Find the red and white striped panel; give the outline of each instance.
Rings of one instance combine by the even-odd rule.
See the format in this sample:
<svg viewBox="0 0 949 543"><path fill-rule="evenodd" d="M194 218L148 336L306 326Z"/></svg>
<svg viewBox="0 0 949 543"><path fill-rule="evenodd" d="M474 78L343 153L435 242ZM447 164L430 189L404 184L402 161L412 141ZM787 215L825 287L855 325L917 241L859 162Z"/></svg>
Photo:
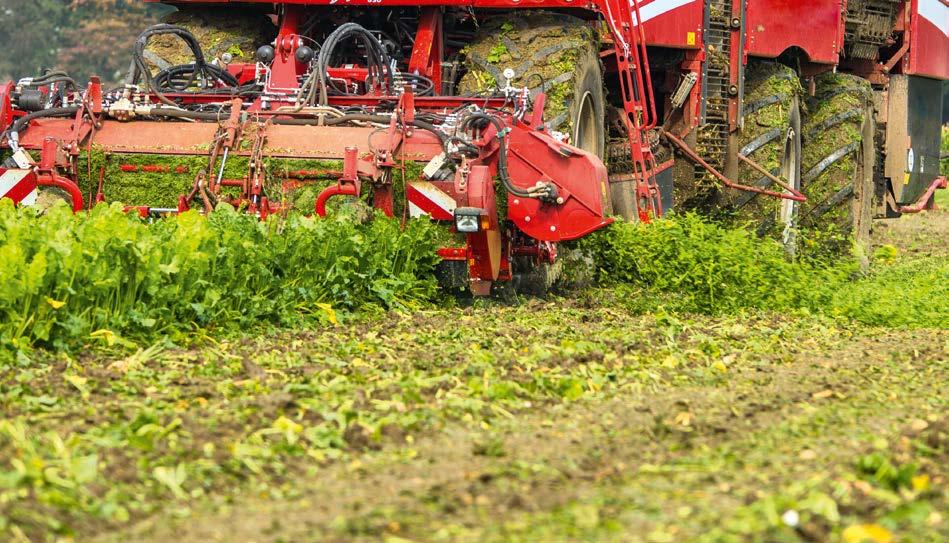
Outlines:
<svg viewBox="0 0 949 543"><path fill-rule="evenodd" d="M640 0L639 4L640 8L640 15L643 22L647 22L654 18L676 9L695 2L697 0ZM635 18L635 11L632 16Z"/></svg>
<svg viewBox="0 0 949 543"><path fill-rule="evenodd" d="M414 218L428 216L435 220L454 220L454 211L457 206L454 198L431 183L426 181L413 181L408 183L406 190L410 216Z"/></svg>
<svg viewBox="0 0 949 543"><path fill-rule="evenodd" d="M5 198L10 198L15 204L22 205L35 205L38 193L37 190L37 180L36 175L32 170L24 169L9 169L5 170L0 167L0 199Z"/></svg>

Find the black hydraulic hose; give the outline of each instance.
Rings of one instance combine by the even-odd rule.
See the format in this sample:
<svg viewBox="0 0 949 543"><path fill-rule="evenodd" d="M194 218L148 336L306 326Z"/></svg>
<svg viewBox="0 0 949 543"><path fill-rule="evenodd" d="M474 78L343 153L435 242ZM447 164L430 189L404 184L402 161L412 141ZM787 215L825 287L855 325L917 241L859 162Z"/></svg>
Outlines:
<svg viewBox="0 0 949 543"><path fill-rule="evenodd" d="M230 113L225 111L217 112L184 110L176 108L167 108L157 107L148 111L150 116L220 122L226 120L230 117ZM53 108L31 113L20 118L12 125L9 131L19 133L34 119L52 117L66 117L77 114L79 107L66 107L64 108ZM357 113L344 115L340 117L329 117L324 119L322 125L331 126L354 122L363 122L383 124L392 121L390 116ZM274 118L273 123L279 125L314 126L320 125L320 120L316 118ZM435 126L415 119L411 124L416 127L434 133L444 147L448 139Z"/></svg>
<svg viewBox="0 0 949 543"><path fill-rule="evenodd" d="M126 80L127 85L134 85L141 78L146 88L153 93L163 103L174 107L178 105L165 96L156 80L152 76L144 57L145 48L152 37L159 35L173 35L183 40L189 47L195 60L193 64L194 68L183 88L188 88L199 78L209 81L217 80L227 85L232 81L221 78L206 61L202 50L198 41L193 34L183 28L168 24L158 24L147 29L139 36L134 45L132 62Z"/></svg>
<svg viewBox="0 0 949 543"><path fill-rule="evenodd" d="M30 113L16 120L10 127L0 135L0 142L15 134L19 139L20 134L26 129L31 121L39 118L60 117L68 117L76 114L81 108L75 107L69 107L51 108Z"/></svg>
<svg viewBox="0 0 949 543"><path fill-rule="evenodd" d="M74 89L78 88L76 81L70 77L64 75L62 76L51 77L47 79L39 80L34 79L29 83L28 87L35 87L46 86L58 83L66 83L67 86L70 86Z"/></svg>
<svg viewBox="0 0 949 543"><path fill-rule="evenodd" d="M220 112L192 111L173 108L159 108L150 109L149 115L176 118L182 118L198 120L215 121L222 121L227 119L231 116L229 112Z"/></svg>
<svg viewBox="0 0 949 543"><path fill-rule="evenodd" d="M195 82L195 75L199 69L195 63L173 66L161 71L152 79L158 87L163 90L175 92L185 91ZM234 76L217 66L211 65L206 65L205 68L217 79L224 83L229 87L238 87L238 81Z"/></svg>
<svg viewBox="0 0 949 543"><path fill-rule="evenodd" d="M449 138L448 135L440 131L433 125L419 119L415 119L410 124L415 127L429 132L437 137L443 149L447 151L447 146L449 142Z"/></svg>
<svg viewBox="0 0 949 543"><path fill-rule="evenodd" d="M64 77L64 76L68 77L68 73L62 70L52 70L41 75L33 79L35 81L42 81L48 78L57 77Z"/></svg>
<svg viewBox="0 0 949 543"><path fill-rule="evenodd" d="M425 96L434 95L434 82L430 79L422 75L409 73L400 73L397 78L402 80L403 85L407 84L413 86L413 94L420 96Z"/></svg>
<svg viewBox="0 0 949 543"><path fill-rule="evenodd" d="M496 128L499 144L497 173L507 191L515 196L529 198L536 198L545 201L556 201L558 196L554 185L547 183L547 195L539 195L531 191L527 191L514 185L509 175L508 166L507 130L504 126L496 117L482 113L473 113L462 120L460 126L464 131L473 124L478 121L491 123Z"/></svg>
<svg viewBox="0 0 949 543"><path fill-rule="evenodd" d="M209 121L222 121L231 117L229 112L192 111L173 108L153 108L148 115ZM353 122L387 123L391 121L391 117L379 115L359 114L349 114L339 117L326 117L321 124L330 126ZM274 118L273 123L279 125L306 126L315 126L320 124L320 120L315 118Z"/></svg>
<svg viewBox="0 0 949 543"><path fill-rule="evenodd" d="M474 113L462 119L461 126L462 129L466 129L476 121L480 121L490 123L495 126L499 143L499 156L497 172L506 190L510 193L520 197L532 197L529 192L515 186L510 178L508 171L508 158L506 136L502 123L494 117L481 113Z"/></svg>
<svg viewBox="0 0 949 543"><path fill-rule="evenodd" d="M59 70L48 72L31 80L28 86L35 87L48 85L59 82L64 82L70 84L75 88L78 88L78 85L72 77L67 72Z"/></svg>
<svg viewBox="0 0 949 543"><path fill-rule="evenodd" d="M31 121L39 118L56 117L66 117L74 115L81 109L77 106L68 107L52 108L30 113L16 120L12 125L8 133L19 133L28 126Z"/></svg>
<svg viewBox="0 0 949 543"><path fill-rule="evenodd" d="M323 43L313 69L313 73L319 81L319 89L313 88L317 81L307 81L308 89L301 89L301 95L308 94L307 99L313 99L315 91L319 92L320 105L328 103L327 88L333 86L335 90L341 94L347 94L346 89L337 89L328 78L329 65L333 55L340 44L347 39L358 39L362 44L365 51L368 74L367 80L381 85L384 92L390 91L392 82L391 58L385 48L374 35L361 25L352 22L341 25L329 35Z"/></svg>

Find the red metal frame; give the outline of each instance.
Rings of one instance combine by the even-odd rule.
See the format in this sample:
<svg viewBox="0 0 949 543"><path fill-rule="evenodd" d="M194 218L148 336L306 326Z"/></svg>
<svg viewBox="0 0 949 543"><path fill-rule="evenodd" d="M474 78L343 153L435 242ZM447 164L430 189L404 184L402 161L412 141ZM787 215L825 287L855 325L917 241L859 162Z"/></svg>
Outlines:
<svg viewBox="0 0 949 543"><path fill-rule="evenodd" d="M408 64L408 72L417 73L430 79L433 83L437 94L441 94L442 84L443 37L442 28L442 17L438 7L427 7L422 9L412 54Z"/></svg>
<svg viewBox="0 0 949 543"><path fill-rule="evenodd" d="M939 79L949 79L949 0L912 0L909 21L908 38L904 38L909 47L909 54L905 57L904 74L917 75Z"/></svg>
<svg viewBox="0 0 949 543"><path fill-rule="evenodd" d="M846 0L749 0L747 4L745 27L747 34L745 53L750 56L764 58L775 58L791 48L802 49L810 62L833 65L838 63L843 44L844 21L841 13L846 7Z"/></svg>

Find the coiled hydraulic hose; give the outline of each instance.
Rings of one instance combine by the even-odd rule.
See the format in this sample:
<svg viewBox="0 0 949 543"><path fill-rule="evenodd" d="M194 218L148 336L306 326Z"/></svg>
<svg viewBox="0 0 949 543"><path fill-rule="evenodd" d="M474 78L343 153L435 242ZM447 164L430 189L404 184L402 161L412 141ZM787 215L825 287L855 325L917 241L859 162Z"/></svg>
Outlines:
<svg viewBox="0 0 949 543"><path fill-rule="evenodd" d="M135 42L131 64L126 80L126 85L135 85L140 79L148 91L152 92L163 103L170 106L178 106L174 102L165 96L162 91L162 85L153 77L144 57L145 48L152 37L160 35L171 35L176 36L183 40L189 47L195 60L192 65L183 65L190 71L190 75L183 88L190 88L196 80L213 81L218 81L229 87L235 87L237 82L234 78L219 68L208 64L199 43L193 34L183 28L168 24L157 24L144 31ZM172 80L168 77L163 77L161 81L167 84ZM181 88L180 83L177 88Z"/></svg>
<svg viewBox="0 0 949 543"><path fill-rule="evenodd" d="M477 123L485 127L488 122L496 128L499 143L497 173L504 187L509 193L522 198L535 198L547 202L556 202L558 197L556 188L551 182L528 190L522 189L514 185L510 177L508 169L508 158L507 135L508 130L496 117L483 113L475 112L463 118L459 126L465 131Z"/></svg>
<svg viewBox="0 0 949 543"><path fill-rule="evenodd" d="M194 84L196 77L196 73L198 69L195 63L179 65L170 67L158 73L153 79L155 83L160 89L169 91L184 92ZM229 87L238 87L238 81L234 76L217 66L207 64L206 68L215 78L223 82Z"/></svg>
<svg viewBox="0 0 949 543"><path fill-rule="evenodd" d="M384 93L390 93L392 89L393 76L392 71L392 60L384 46L372 33L362 26L356 23L345 23L339 27L326 38L320 50L310 75L298 93L298 102L304 104L311 105L316 93L319 92L319 105L326 105L328 101L328 88L332 87L334 91L340 94L348 94L347 89L339 89L329 80L328 71L330 62L339 45L348 39L357 39L361 42L365 51L368 74L367 82L381 86Z"/></svg>

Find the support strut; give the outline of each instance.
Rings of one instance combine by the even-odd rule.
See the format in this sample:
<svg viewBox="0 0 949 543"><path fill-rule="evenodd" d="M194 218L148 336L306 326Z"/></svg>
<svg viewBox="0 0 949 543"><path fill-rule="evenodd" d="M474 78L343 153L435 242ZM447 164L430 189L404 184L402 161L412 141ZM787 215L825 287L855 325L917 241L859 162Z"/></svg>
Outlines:
<svg viewBox="0 0 949 543"><path fill-rule="evenodd" d="M738 158L748 164L753 168L766 176L788 192L783 193L741 184L731 180L704 160L682 140L668 132L662 132L662 136L675 146L688 158L705 169L728 188L756 193L777 198L803 202L807 201L806 196L769 172L746 156L738 154Z"/></svg>

